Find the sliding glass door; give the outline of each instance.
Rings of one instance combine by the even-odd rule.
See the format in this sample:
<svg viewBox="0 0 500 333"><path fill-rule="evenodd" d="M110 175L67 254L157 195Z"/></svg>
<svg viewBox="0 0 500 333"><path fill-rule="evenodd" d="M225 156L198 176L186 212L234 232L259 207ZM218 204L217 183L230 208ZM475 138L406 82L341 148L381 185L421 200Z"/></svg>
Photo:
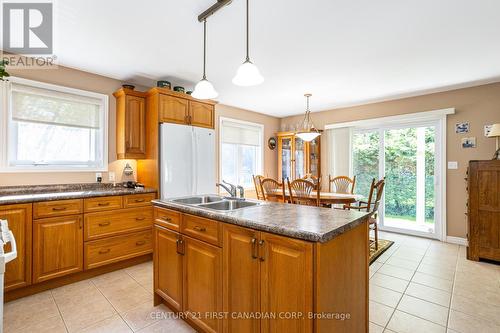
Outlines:
<svg viewBox="0 0 500 333"><path fill-rule="evenodd" d="M371 182L373 178L377 180L385 177L386 182L379 220L380 229L390 230L404 233L439 238L439 231L438 226L440 222L437 217L436 212L439 186L440 168L437 161L441 160L435 156L440 152L436 149L439 139L437 123L429 122L394 126L380 127L373 129L354 129L352 137L352 159L353 173L357 178L356 192L368 196Z"/></svg>

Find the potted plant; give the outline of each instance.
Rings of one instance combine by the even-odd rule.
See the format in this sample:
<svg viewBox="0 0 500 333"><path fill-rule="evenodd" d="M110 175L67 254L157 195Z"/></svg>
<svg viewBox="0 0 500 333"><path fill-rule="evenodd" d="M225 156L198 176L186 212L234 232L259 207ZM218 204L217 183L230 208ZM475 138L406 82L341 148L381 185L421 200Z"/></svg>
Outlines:
<svg viewBox="0 0 500 333"><path fill-rule="evenodd" d="M5 78L9 77L11 75L5 70L5 66L9 64L10 63L6 60L1 60L0 63L0 81L5 81Z"/></svg>

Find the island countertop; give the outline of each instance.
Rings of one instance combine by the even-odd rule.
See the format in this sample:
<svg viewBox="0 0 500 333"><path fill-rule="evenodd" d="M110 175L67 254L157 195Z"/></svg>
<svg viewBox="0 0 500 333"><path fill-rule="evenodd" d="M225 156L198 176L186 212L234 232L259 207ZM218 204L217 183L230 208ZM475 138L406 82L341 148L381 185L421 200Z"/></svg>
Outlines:
<svg viewBox="0 0 500 333"><path fill-rule="evenodd" d="M115 186L112 184L95 184L90 183L86 184L71 184L49 185L10 186L0 187L0 205L27 203L34 202L73 199L108 196L127 195L133 194L156 193L156 189L146 188L141 188L137 189L124 187L119 185Z"/></svg>
<svg viewBox="0 0 500 333"><path fill-rule="evenodd" d="M365 222L369 213L363 212L299 205L265 202L257 206L248 207L231 211L219 211L196 206L176 203L168 200L152 200L153 205L185 213L253 229L313 242L325 243Z"/></svg>

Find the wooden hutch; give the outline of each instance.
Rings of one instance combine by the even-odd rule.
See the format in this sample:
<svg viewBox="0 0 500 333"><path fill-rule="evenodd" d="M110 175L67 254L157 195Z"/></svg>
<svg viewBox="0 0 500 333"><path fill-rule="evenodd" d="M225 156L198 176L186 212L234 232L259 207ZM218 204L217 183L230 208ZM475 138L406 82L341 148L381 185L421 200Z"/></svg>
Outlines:
<svg viewBox="0 0 500 333"><path fill-rule="evenodd" d="M310 142L305 142L296 135L296 132L277 132L278 159L278 176L281 181L287 178L291 180L303 177L310 174L317 177L321 177L321 136L319 136Z"/></svg>

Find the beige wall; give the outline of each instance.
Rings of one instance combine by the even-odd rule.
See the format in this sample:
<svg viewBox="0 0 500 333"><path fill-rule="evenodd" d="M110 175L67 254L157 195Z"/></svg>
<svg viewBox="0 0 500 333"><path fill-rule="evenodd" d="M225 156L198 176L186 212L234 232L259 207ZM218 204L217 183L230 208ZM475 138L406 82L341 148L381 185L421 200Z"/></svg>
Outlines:
<svg viewBox="0 0 500 333"><path fill-rule="evenodd" d="M115 138L116 134L115 129L115 99L112 93L121 87L124 82L102 76L65 67L59 66L58 69L44 70L9 70L9 73L13 76L84 90L105 94L109 95L109 131L108 135L109 149L108 153L109 159L109 171L115 171L117 181L123 180L122 174L123 168L128 161L136 171L136 163L132 160L116 160ZM95 172L72 172L62 173L58 172L36 173L21 173L0 173L0 186L12 185L43 184L95 182ZM108 179L107 173L103 173L103 180L107 183ZM143 90L145 87L137 87L136 89Z"/></svg>
<svg viewBox="0 0 500 333"><path fill-rule="evenodd" d="M276 178L277 174L277 150L272 150L268 148L267 141L270 137L275 136L275 134L279 129L280 123L280 119L278 118L238 108L220 104L216 105L216 118L217 142L219 142L218 134L219 132L220 117L230 118L240 120L257 123L264 125L264 148L263 175L273 178ZM246 196L250 197L254 197L254 191L246 191ZM217 145L217 165L219 165L219 145ZM218 166L216 170L220 170Z"/></svg>
<svg viewBox="0 0 500 333"><path fill-rule="evenodd" d="M331 110L311 114L317 128L323 129L325 125L329 124L426 111L448 108L456 108L456 114L448 116L447 125L447 161L458 161L459 170L447 170L447 176L446 200L447 206L447 232L449 236L466 237L466 222L464 214L466 210L466 188L464 179L467 166L469 160L478 160L491 159L495 150L495 140L484 137L483 128L485 124L500 123L500 83L481 86L397 100L354 107ZM467 136L473 136L477 138L477 148L461 149L461 139ZM454 127L457 122L469 122L471 127L469 134L456 134ZM327 158L329 149L327 140L322 140L322 170L327 170ZM295 116L282 119L282 125L296 124L303 116Z"/></svg>

